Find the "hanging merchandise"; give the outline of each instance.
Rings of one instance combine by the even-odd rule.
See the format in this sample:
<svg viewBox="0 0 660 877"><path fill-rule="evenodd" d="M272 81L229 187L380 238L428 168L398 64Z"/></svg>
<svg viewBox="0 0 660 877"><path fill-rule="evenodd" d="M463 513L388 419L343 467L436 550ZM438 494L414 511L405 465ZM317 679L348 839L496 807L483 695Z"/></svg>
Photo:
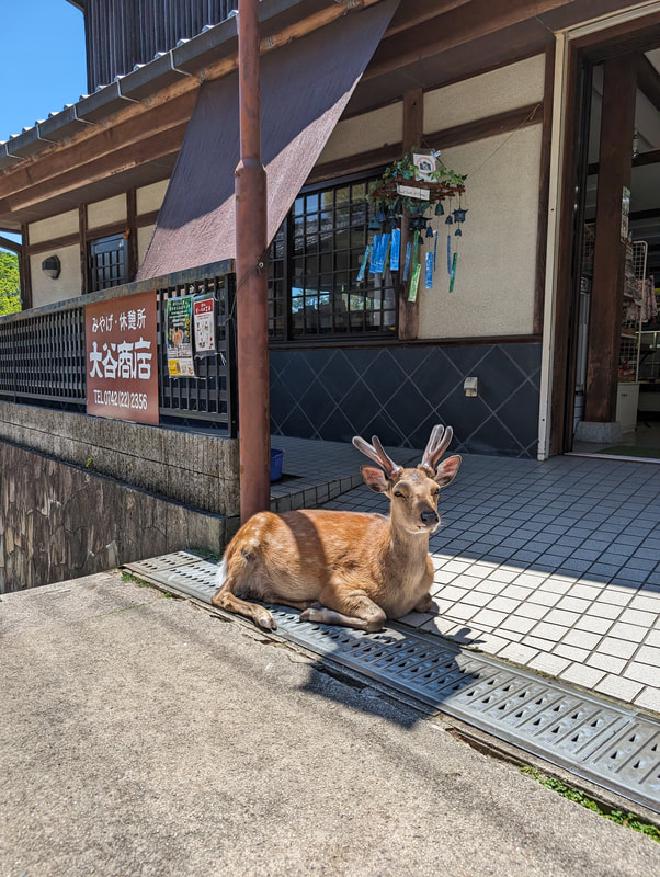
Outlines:
<svg viewBox="0 0 660 877"><path fill-rule="evenodd" d="M437 247L439 234L437 228L434 232L433 256L433 269L435 272L437 265Z"/></svg>
<svg viewBox="0 0 660 877"><path fill-rule="evenodd" d="M454 252L452 260L452 266L451 270L450 279L449 292L452 293L454 292L456 273L458 252Z"/></svg>
<svg viewBox="0 0 660 877"><path fill-rule="evenodd" d="M395 272L399 271L401 236L400 228L394 227L391 232L391 244L389 264L390 271Z"/></svg>
<svg viewBox="0 0 660 877"><path fill-rule="evenodd" d="M433 254L431 250L427 250L425 254L425 289L431 289L433 285Z"/></svg>
<svg viewBox="0 0 660 877"><path fill-rule="evenodd" d="M447 275L451 275L452 267L452 243L451 234L448 233L446 241L447 271Z"/></svg>
<svg viewBox="0 0 660 877"><path fill-rule="evenodd" d="M416 301L419 285L421 273L420 250L421 235L419 230L415 230L412 243L412 251L413 267L409 290L408 300L412 302Z"/></svg>
<svg viewBox="0 0 660 877"><path fill-rule="evenodd" d="M408 241L406 245L406 252L403 272L402 277L402 282L405 284L407 281L409 276L411 263L412 247L411 241Z"/></svg>
<svg viewBox="0 0 660 877"><path fill-rule="evenodd" d="M369 267L369 274L376 274L375 267L378 251L379 244L381 235L374 235L371 245L371 249Z"/></svg>
<svg viewBox="0 0 660 877"><path fill-rule="evenodd" d="M356 283L360 284L364 282L365 278L367 264L371 253L371 245L367 245L365 248L358 273L356 277Z"/></svg>
<svg viewBox="0 0 660 877"><path fill-rule="evenodd" d="M390 234L384 234L375 237L374 240L371 264L370 269L370 273L376 275L384 273L387 255L389 247L390 238Z"/></svg>

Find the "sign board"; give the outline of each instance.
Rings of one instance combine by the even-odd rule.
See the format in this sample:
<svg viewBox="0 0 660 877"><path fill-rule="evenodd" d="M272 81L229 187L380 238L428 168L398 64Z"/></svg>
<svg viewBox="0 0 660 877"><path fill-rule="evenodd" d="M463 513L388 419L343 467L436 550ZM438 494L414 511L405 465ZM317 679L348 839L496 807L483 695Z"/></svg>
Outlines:
<svg viewBox="0 0 660 877"><path fill-rule="evenodd" d="M412 157L413 164L415 167L415 178L420 181L433 182L433 174L436 170L437 163L435 155L431 152L425 153L413 152Z"/></svg>
<svg viewBox="0 0 660 877"><path fill-rule="evenodd" d="M192 335L193 329L192 315L193 311L193 296L181 296L167 300L167 351L168 373L171 378L188 377L194 377L193 339Z"/></svg>
<svg viewBox="0 0 660 877"><path fill-rule="evenodd" d="M401 184L397 184L397 193L405 197L413 198L423 200L430 201L430 193L429 189Z"/></svg>
<svg viewBox="0 0 660 877"><path fill-rule="evenodd" d="M159 423L157 316L156 292L148 292L87 305L85 309L86 333L87 413L107 418L154 424Z"/></svg>
<svg viewBox="0 0 660 877"><path fill-rule="evenodd" d="M213 295L195 297L193 305L194 329L195 354L208 354L216 352L215 311L215 299Z"/></svg>

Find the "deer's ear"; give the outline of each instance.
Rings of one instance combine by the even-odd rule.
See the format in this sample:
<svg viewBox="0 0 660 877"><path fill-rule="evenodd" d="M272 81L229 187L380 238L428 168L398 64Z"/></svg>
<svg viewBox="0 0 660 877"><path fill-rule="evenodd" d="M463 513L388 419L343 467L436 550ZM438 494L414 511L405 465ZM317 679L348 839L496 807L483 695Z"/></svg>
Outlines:
<svg viewBox="0 0 660 877"><path fill-rule="evenodd" d="M462 462L462 457L459 455L454 455L445 459L436 469L434 478L437 484L443 488L450 484L456 476Z"/></svg>
<svg viewBox="0 0 660 877"><path fill-rule="evenodd" d="M388 489L388 482L383 470L374 467L363 466L361 471L365 485L376 492L385 493Z"/></svg>

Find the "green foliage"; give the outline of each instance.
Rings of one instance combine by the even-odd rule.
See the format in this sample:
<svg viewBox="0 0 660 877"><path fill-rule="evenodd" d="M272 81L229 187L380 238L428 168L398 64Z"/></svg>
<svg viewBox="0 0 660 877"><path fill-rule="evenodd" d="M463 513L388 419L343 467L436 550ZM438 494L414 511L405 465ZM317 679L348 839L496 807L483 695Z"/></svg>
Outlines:
<svg viewBox="0 0 660 877"><path fill-rule="evenodd" d="M521 767L521 773L528 775L547 788L611 821L644 834L656 842L660 842L660 830L657 826L639 819L635 814L616 809L610 809L603 806L578 789L569 786L558 779L543 773L532 766Z"/></svg>
<svg viewBox="0 0 660 877"><path fill-rule="evenodd" d="M0 251L0 316L21 311L20 280L18 256L14 253L4 251Z"/></svg>

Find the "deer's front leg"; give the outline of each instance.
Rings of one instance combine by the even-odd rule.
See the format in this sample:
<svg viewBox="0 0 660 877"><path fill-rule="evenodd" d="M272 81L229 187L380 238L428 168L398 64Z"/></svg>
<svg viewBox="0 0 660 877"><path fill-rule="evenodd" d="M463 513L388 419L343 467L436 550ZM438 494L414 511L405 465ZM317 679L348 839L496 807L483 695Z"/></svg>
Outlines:
<svg viewBox="0 0 660 877"><path fill-rule="evenodd" d="M384 626L387 617L384 611L368 597L363 593L342 593L333 588L330 592L321 594L321 601L329 606L312 607L305 610L300 616L300 620L309 622L345 626L364 630L369 632L381 630Z"/></svg>

